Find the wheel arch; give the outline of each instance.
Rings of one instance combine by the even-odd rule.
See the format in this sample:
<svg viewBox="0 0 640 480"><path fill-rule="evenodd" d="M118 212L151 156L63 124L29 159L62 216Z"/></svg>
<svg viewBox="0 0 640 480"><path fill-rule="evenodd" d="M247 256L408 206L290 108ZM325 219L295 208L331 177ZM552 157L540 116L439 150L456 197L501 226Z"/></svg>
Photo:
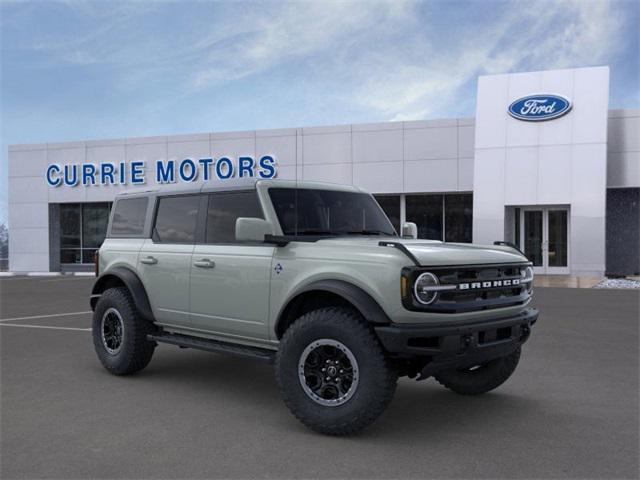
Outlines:
<svg viewBox="0 0 640 480"><path fill-rule="evenodd" d="M143 284L137 274L130 269L125 267L120 266L111 269L103 273L96 281L92 289L90 301L91 310L94 310L97 303L103 292L110 288L121 287L127 288L133 299L135 307L143 318L149 321L154 321L153 315L147 294Z"/></svg>
<svg viewBox="0 0 640 480"><path fill-rule="evenodd" d="M359 312L366 321L375 324L387 324L391 323L390 319L373 297L359 287L348 282L339 280L320 280L304 287L291 296L279 313L274 329L277 338L280 339L289 326L298 318L309 311L329 306L343 306L352 308Z"/></svg>

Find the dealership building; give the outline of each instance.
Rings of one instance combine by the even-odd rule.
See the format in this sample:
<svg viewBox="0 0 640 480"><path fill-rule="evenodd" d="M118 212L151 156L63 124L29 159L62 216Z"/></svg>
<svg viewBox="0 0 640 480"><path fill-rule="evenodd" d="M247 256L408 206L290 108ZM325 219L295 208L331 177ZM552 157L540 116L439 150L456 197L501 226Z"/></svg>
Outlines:
<svg viewBox="0 0 640 480"><path fill-rule="evenodd" d="M478 78L475 118L444 119L131 138L9 146L9 221L10 233L9 270L14 271L72 271L90 268L93 251L100 246L106 231L110 206L117 193L130 190L161 189L176 183L220 183L240 177L295 179L350 184L372 191L398 230L404 221L416 222L420 239L489 244L499 240L514 242L533 262L538 273L584 275L636 275L640 273L640 109L609 110L609 67L595 67L484 76Z"/></svg>

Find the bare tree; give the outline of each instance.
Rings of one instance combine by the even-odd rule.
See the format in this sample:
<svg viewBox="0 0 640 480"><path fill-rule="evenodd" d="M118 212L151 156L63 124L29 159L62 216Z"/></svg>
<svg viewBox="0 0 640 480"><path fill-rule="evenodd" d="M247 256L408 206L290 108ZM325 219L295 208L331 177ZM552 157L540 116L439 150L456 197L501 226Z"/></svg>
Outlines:
<svg viewBox="0 0 640 480"><path fill-rule="evenodd" d="M0 222L0 259L4 259L8 258L8 238L9 234L7 226L3 223Z"/></svg>

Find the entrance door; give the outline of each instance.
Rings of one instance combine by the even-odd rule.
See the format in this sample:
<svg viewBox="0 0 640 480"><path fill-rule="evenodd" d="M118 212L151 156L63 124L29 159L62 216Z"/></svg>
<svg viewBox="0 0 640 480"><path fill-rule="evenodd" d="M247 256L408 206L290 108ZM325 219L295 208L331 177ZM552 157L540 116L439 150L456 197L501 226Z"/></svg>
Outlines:
<svg viewBox="0 0 640 480"><path fill-rule="evenodd" d="M521 209L519 217L519 230L520 234L519 243L520 248L533 263L535 273L544 274L566 274L570 272L568 263L569 257L568 247L569 225L568 209L563 207L526 207Z"/></svg>

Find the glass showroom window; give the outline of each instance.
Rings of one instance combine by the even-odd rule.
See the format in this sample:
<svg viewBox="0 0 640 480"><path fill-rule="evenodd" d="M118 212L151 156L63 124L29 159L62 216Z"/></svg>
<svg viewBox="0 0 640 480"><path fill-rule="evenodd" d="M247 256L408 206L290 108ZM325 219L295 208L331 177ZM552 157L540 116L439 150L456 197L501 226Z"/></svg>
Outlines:
<svg viewBox="0 0 640 480"><path fill-rule="evenodd" d="M422 239L443 240L443 195L439 194L429 194L425 195L406 195L406 218L407 222L412 222L416 224L418 228L418 238Z"/></svg>
<svg viewBox="0 0 640 480"><path fill-rule="evenodd" d="M400 195L375 195L375 198L391 222L397 233L401 235L400 224Z"/></svg>
<svg viewBox="0 0 640 480"><path fill-rule="evenodd" d="M472 243L472 194L423 194L421 195L406 195L406 221L416 223L418 230L418 238L425 239L441 240L451 242Z"/></svg>
<svg viewBox="0 0 640 480"><path fill-rule="evenodd" d="M445 226L445 242L451 242L472 243L472 224L473 198L472 194L448 194L444 196Z"/></svg>
<svg viewBox="0 0 640 480"><path fill-rule="evenodd" d="M65 264L88 264L93 262L93 253L101 246L106 234L111 203L89 203L85 204L60 204L60 263Z"/></svg>

